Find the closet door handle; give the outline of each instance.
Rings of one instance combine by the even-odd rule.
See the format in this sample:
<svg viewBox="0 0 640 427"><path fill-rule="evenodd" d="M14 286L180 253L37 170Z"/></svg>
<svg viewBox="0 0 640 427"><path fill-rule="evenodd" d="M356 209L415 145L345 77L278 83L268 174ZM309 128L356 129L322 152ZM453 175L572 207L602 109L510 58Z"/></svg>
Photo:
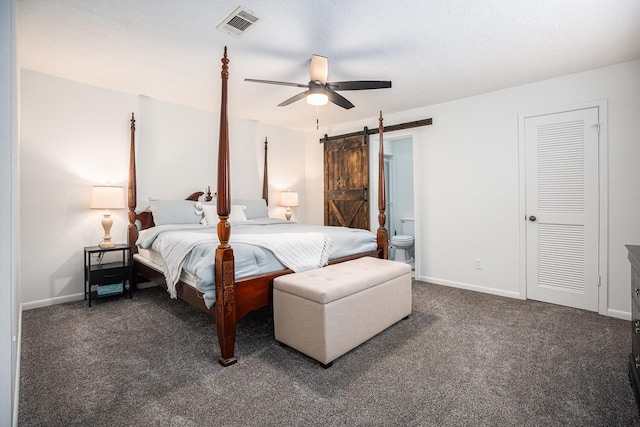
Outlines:
<svg viewBox="0 0 640 427"><path fill-rule="evenodd" d="M532 215L528 217L529 221L534 222L537 220L536 216Z"/></svg>

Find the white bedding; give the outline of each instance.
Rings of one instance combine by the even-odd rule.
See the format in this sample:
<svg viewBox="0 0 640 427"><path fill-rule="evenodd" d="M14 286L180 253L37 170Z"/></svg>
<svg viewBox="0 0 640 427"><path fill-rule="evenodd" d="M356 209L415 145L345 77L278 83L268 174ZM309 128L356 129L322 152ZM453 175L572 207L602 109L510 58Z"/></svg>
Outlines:
<svg viewBox="0 0 640 427"><path fill-rule="evenodd" d="M257 275L289 268L296 271L320 267L326 264L327 260L364 252L374 251L377 247L375 234L367 230L309 225L276 219L257 219L234 224L232 228L230 243L234 251L235 269L236 279ZM196 288L204 293L205 302L209 308L215 302L215 292L213 260L218 243L216 227L190 224L157 226L140 232L137 244L140 249L150 249L158 253L164 258L169 258L172 264L168 267L165 259L163 267L172 297L171 284L176 282L182 268L197 278ZM175 247L169 248L168 242L175 242L175 234L178 230L192 234L185 242L177 244L190 250L175 250ZM316 246L321 246L320 251L321 257L315 262L310 252L317 253ZM300 247L296 234L306 233L300 236L307 244ZM289 239L290 245L281 246L272 244ZM277 239L270 235L266 239L260 236L278 234ZM291 245L295 245L296 250L290 251ZM175 260L176 251L181 259ZM175 266L176 261L181 268Z"/></svg>
<svg viewBox="0 0 640 427"><path fill-rule="evenodd" d="M162 258L159 254L152 250L143 250L139 249L139 252L133 255L134 260L150 267L157 271L163 272L163 262ZM197 277L183 269L180 276L179 280L184 283L196 289Z"/></svg>

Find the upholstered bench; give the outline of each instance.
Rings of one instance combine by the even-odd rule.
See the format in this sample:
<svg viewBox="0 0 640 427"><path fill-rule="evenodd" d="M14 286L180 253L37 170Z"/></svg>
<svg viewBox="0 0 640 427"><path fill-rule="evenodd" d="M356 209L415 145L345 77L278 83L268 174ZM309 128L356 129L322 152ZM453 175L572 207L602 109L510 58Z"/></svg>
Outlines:
<svg viewBox="0 0 640 427"><path fill-rule="evenodd" d="M309 271L281 276L274 279L273 302L275 339L319 361L323 367L329 367L334 360L404 318L411 314L411 269L409 264L370 257L365 257Z"/></svg>

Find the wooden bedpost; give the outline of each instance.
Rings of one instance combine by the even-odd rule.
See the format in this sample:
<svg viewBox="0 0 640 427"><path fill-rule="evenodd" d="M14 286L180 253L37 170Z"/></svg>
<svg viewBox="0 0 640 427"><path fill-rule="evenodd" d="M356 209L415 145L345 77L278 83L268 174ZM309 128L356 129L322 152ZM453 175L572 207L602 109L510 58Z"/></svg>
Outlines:
<svg viewBox="0 0 640 427"><path fill-rule="evenodd" d="M217 213L219 217L219 222L217 226L217 232L220 243L216 250L215 257L215 269L216 299L215 306L217 333L221 352L219 363L224 366L228 366L237 362L234 352L236 329L235 285L234 258L233 250L229 243L231 231L231 225L228 221L231 205L230 195L229 152L229 138L227 108L227 101L228 67L227 48L225 45L221 71L222 87L218 157L217 198Z"/></svg>
<svg viewBox="0 0 640 427"><path fill-rule="evenodd" d="M379 124L379 162L378 185L378 202L379 214L378 218L379 222L379 227L377 231L377 243L378 249L382 252L382 256L384 259L388 259L388 232L385 226L386 220L386 216L385 212L386 208L386 194L385 181L384 158L383 131L384 130L383 123L382 111L380 111Z"/></svg>
<svg viewBox="0 0 640 427"><path fill-rule="evenodd" d="M135 144L135 122L134 113L132 112L130 123L130 153L129 166L128 189L128 209L129 207L128 218L129 222L128 229L128 243L131 247L132 253L137 253L137 248L135 244L138 237L138 229L135 223L136 219L137 190L136 177Z"/></svg>
<svg viewBox="0 0 640 427"><path fill-rule="evenodd" d="M264 165L263 182L262 197L265 201L267 206L268 206L268 177L267 160L267 156L268 144L267 137L265 137L264 146Z"/></svg>

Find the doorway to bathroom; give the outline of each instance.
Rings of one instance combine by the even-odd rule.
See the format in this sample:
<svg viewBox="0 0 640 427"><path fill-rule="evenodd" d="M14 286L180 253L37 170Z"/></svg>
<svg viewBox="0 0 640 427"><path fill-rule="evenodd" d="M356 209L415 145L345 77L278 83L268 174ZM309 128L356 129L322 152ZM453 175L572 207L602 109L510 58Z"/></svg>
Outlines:
<svg viewBox="0 0 640 427"><path fill-rule="evenodd" d="M384 156L386 199L386 225L389 235L390 259L403 260L411 264L414 270L415 264L414 215L414 184L413 161L413 140L412 135L394 138L384 138ZM372 188L371 223L374 230L378 225L377 188ZM370 160L376 159L370 162L370 183L377 183L377 156L370 155ZM372 138L370 149L372 153L378 151L379 141ZM391 240L398 242L404 240L403 244L394 246ZM411 236L411 239L403 238L399 236Z"/></svg>

